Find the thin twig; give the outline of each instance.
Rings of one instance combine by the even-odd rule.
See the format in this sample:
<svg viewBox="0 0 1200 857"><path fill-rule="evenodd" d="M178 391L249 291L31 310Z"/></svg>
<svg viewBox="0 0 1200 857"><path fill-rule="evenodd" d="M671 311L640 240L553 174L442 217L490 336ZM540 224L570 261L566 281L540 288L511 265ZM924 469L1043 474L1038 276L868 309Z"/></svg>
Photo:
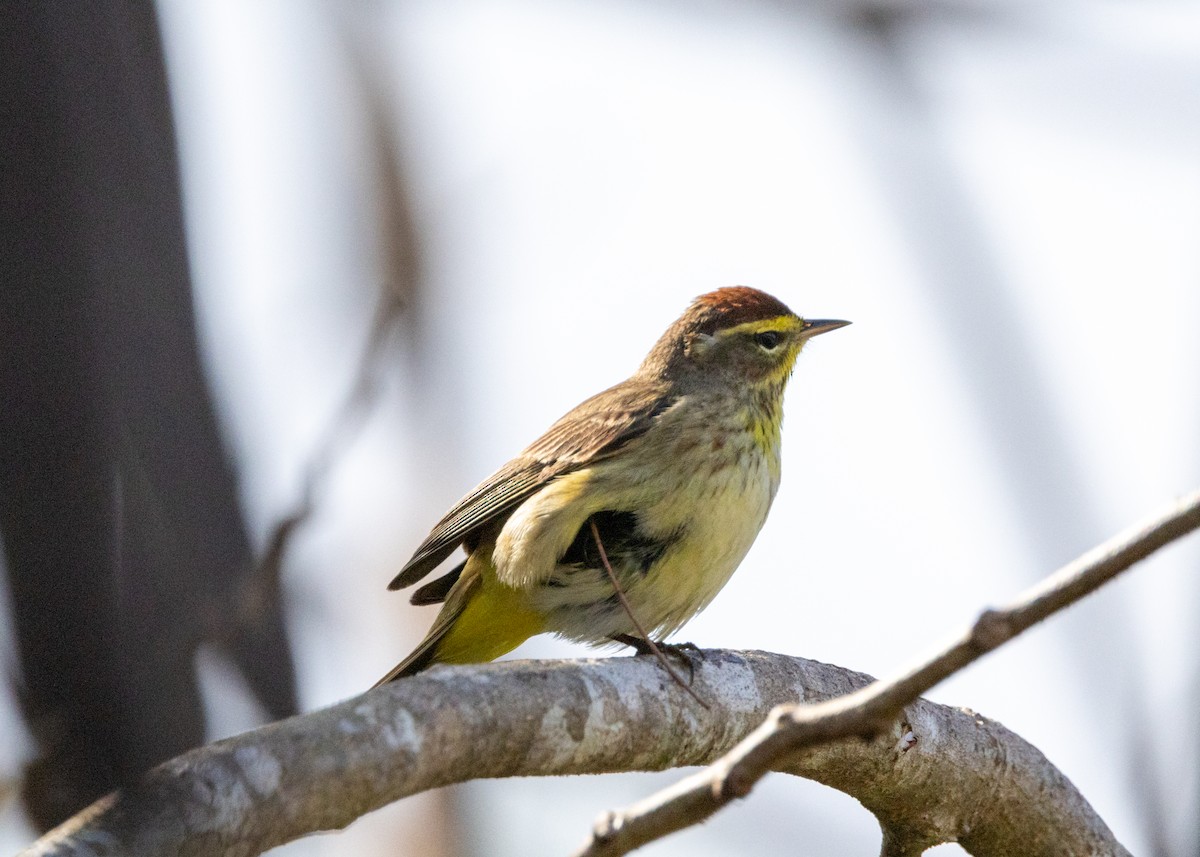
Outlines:
<svg viewBox="0 0 1200 857"><path fill-rule="evenodd" d="M609 857L626 854L642 845L705 820L736 798L744 797L778 760L807 746L852 736L871 736L892 724L904 708L935 684L1049 616L1086 596L1127 568L1167 544L1200 526L1200 490L1178 499L1170 508L1101 544L1031 588L1005 609L984 610L967 634L930 659L889 682L878 681L845 696L814 705L792 704L778 706L762 725L712 765L626 809L607 813L596 823L591 839L577 853L578 857Z"/></svg>
<svg viewBox="0 0 1200 857"><path fill-rule="evenodd" d="M678 675L660 649L637 618L611 566L594 519L589 519L593 536L598 549L603 566L613 586L619 601L641 638L675 682L703 707L708 710L709 705Z"/></svg>

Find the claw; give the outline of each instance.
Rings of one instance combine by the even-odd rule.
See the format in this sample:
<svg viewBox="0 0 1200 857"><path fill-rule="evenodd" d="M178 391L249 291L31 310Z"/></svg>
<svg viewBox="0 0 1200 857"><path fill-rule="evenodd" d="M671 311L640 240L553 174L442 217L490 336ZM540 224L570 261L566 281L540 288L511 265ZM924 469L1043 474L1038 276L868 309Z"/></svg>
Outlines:
<svg viewBox="0 0 1200 857"><path fill-rule="evenodd" d="M656 656L659 652L663 655L674 660L688 669L688 685L694 683L695 665L697 660L703 661L703 649L690 642L671 644L660 642L656 643L630 634L618 634L611 637L614 642L629 646L635 650L638 656Z"/></svg>
<svg viewBox="0 0 1200 857"><path fill-rule="evenodd" d="M687 667L689 686L694 682L696 661L703 661L703 651L693 643L686 642L677 644L671 644L657 643L659 649L667 656L674 659Z"/></svg>

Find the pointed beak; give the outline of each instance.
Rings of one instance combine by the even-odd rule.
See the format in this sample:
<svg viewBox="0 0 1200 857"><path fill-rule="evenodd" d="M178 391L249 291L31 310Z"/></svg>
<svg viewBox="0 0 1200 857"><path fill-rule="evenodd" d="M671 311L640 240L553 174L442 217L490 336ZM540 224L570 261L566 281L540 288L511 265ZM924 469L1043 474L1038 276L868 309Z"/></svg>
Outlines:
<svg viewBox="0 0 1200 857"><path fill-rule="evenodd" d="M804 325L801 330L801 336L805 339L849 325L851 322L843 320L829 319L811 319L804 321Z"/></svg>

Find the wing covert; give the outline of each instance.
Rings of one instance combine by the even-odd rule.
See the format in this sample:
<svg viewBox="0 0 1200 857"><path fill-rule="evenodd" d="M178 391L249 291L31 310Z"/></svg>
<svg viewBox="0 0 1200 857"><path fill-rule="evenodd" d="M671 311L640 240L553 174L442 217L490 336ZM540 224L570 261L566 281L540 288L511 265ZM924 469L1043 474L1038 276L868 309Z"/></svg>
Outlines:
<svg viewBox="0 0 1200 857"><path fill-rule="evenodd" d="M519 455L478 486L452 507L433 529L389 586L392 590L404 588L423 578L475 532L514 508L552 479L610 455L630 440L644 433L658 416L675 401L662 384L631 380L587 399L559 420Z"/></svg>

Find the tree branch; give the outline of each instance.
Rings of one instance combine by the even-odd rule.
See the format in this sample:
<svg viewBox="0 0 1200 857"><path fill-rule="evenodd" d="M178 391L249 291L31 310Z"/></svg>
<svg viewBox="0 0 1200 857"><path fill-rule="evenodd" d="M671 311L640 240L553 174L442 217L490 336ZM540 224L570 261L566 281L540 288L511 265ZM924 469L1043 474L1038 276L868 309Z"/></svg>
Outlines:
<svg viewBox="0 0 1200 857"><path fill-rule="evenodd" d="M41 839L25 855L253 855L309 833L341 828L367 812L411 794L470 779L654 770L712 762L759 725L775 705L794 699L815 701L844 695L871 682L871 677L817 662L766 653L709 650L697 661L693 685L713 707L704 712L648 657L574 661L525 661L431 670L320 711L288 719L190 752L151 771L136 787L109 797ZM872 811L900 821L909 805L914 820L941 803L1002 807L1008 824L1037 824L1066 841L1076 827L1104 827L1072 785L1031 746L999 725L961 710L922 701L909 707L908 724L919 739L906 753L898 729L867 742L855 739L813 748L779 766L781 770L819 780L861 799ZM1008 783L997 797L997 770ZM981 816L984 826L1001 823Z"/></svg>
<svg viewBox="0 0 1200 857"><path fill-rule="evenodd" d="M24 855L252 855L309 833L343 827L363 814L405 796L447 784L481 778L664 769L719 760L752 731L765 736L764 715L777 723L782 702L840 700L873 683L871 677L811 661L772 654L708 651L696 663L694 687L713 707L702 711L648 657L558 662L514 662L434 670L385 686L322 711L288 719L190 752L151 771L134 787L106 798L32 845ZM905 707L903 719L889 720L878 707L857 733L873 736L845 738L767 758L750 743L740 745L758 764L820 781L856 797L879 818L884 834L884 855L905 857L932 843L956 839L975 855L1127 854L1073 785L1032 746L998 724L970 712L919 700ZM1177 515L1190 524L1152 525L1138 538L1141 548L1115 547L1085 564L1110 568L1108 575L1200 523L1199 493ZM754 782L724 759L729 774L714 781L711 769L682 782L673 792L686 796L720 782L722 801L746 792ZM1044 586L1007 612L1013 634L1059 607ZM688 804L665 799L594 844L605 847ZM983 639L970 644L975 657L1000 641L989 618ZM1076 598L1091 590L1065 582Z"/></svg>
<svg viewBox="0 0 1200 857"><path fill-rule="evenodd" d="M816 705L791 703L775 709L759 729L708 768L623 811L606 813L596 824L590 841L578 853L579 857L621 856L644 844L704 820L735 799L746 796L758 780L797 750L849 736L871 737L894 722L906 705L937 683L1037 623L1087 595L1149 554L1200 526L1200 490L1176 500L1169 508L1099 545L1028 590L1007 608L984 610L967 634L938 654L891 681L877 682L848 695ZM969 819L970 806L957 806L952 817L911 831L911 806L898 823L877 812L885 832L884 855L915 853L940 842L957 841L969 850L980 835ZM1090 846L1078 852L1064 848L1062 842L1048 839L1049 853L1095 853ZM1028 840L1037 828L1027 828L1018 853L1035 854Z"/></svg>

